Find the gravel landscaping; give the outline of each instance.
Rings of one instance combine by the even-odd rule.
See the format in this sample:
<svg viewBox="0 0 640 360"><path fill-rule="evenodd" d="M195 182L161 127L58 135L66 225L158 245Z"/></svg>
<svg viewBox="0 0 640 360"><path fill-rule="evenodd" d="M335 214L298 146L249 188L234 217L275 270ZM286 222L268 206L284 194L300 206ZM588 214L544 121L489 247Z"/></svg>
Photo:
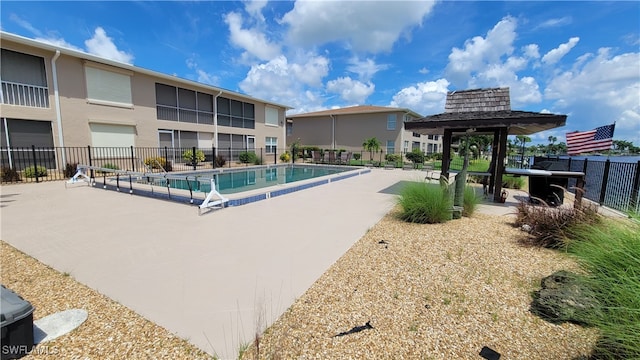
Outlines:
<svg viewBox="0 0 640 360"><path fill-rule="evenodd" d="M539 288L540 279L560 269L577 270L576 264L563 254L550 250L523 246L517 241L525 234L513 226L513 216L478 215L435 225L408 224L397 219L395 209L372 228L298 299L244 354L244 359L480 359L479 352L486 346L501 354L501 359L585 359L597 337L597 331L571 324L553 325L529 313L531 292ZM205 359L212 358L190 344L112 300L16 250L1 241L2 282L35 305L35 320L63 309L80 308L88 310L89 319L71 333L39 346L38 354L28 355L25 359Z"/></svg>
<svg viewBox="0 0 640 360"><path fill-rule="evenodd" d="M51 341L39 345L28 355L22 359L157 359L213 359L209 355L124 306L93 290L79 283L67 274L63 274L41 263L35 259L17 250L3 241L0 241L1 265L1 282L30 302L35 307L34 320L63 310L78 308L87 310L88 318L82 325L71 332Z"/></svg>
<svg viewBox="0 0 640 360"><path fill-rule="evenodd" d="M597 337L597 331L571 324L553 325L529 313L532 291L539 288L541 278L561 269L578 269L573 261L555 251L521 246L518 241L525 234L513 226L513 216L479 215L436 225L409 224L396 219L393 210L363 237L320 278L245 354L246 359L480 359L479 353L485 346L501 354L501 359L578 359L587 357Z"/></svg>

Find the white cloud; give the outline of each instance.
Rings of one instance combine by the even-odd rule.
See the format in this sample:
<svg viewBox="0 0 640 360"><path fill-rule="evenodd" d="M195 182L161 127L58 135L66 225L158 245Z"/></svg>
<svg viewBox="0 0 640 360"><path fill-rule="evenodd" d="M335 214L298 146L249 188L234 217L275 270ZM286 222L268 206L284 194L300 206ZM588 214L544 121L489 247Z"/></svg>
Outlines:
<svg viewBox="0 0 640 360"><path fill-rule="evenodd" d="M571 24L572 22L572 17L568 16L567 16L560 18L556 18L550 19L540 24L536 27L536 29L543 28L550 28L562 26Z"/></svg>
<svg viewBox="0 0 640 360"><path fill-rule="evenodd" d="M464 49L454 48L449 56L449 63L446 68L447 79L460 88L509 87L510 91L512 108L516 109L527 104L538 103L543 99L537 81L533 77L527 76L521 78L517 73L527 69L530 60L535 60L539 58L538 45L530 44L521 48L522 56L514 55L514 42L517 37L516 28L516 20L511 17L505 17L490 30L485 38L478 36L466 41Z"/></svg>
<svg viewBox="0 0 640 360"><path fill-rule="evenodd" d="M111 38L107 36L105 30L101 27L97 27L92 38L85 41L88 53L123 63L132 64L134 58L132 54L127 53L118 49Z"/></svg>
<svg viewBox="0 0 640 360"><path fill-rule="evenodd" d="M33 27L31 23L23 19L19 16L13 13L9 15L9 19L14 22L21 27L27 30L33 34L37 37L43 38L45 37L40 30L34 27Z"/></svg>
<svg viewBox="0 0 640 360"><path fill-rule="evenodd" d="M280 46L269 41L264 33L255 28L247 29L243 29L243 20L241 14L234 12L232 12L225 15L224 21L228 25L230 33L230 40L232 44L243 49L245 52L243 57L247 59L250 55L264 61L271 60L280 54Z"/></svg>
<svg viewBox="0 0 640 360"><path fill-rule="evenodd" d="M449 56L449 62L445 70L447 77L454 84L458 85L467 82L476 72L485 70L489 66L500 61L501 57L511 55L513 51L513 43L516 37L516 20L511 17L505 17L499 22L488 32L486 38L478 36L466 41L463 49L453 48Z"/></svg>
<svg viewBox="0 0 640 360"><path fill-rule="evenodd" d="M448 90L449 82L445 79L439 79L435 81L421 82L413 86L407 87L401 90L393 96L390 106L393 107L407 108L424 115L439 113L444 112L446 97Z"/></svg>
<svg viewBox="0 0 640 360"><path fill-rule="evenodd" d="M418 72L421 74L425 75L429 73L429 69L425 68L427 67L422 67L424 68L421 68Z"/></svg>
<svg viewBox="0 0 640 360"><path fill-rule="evenodd" d="M211 85L218 86L220 82L220 78L218 76L203 70L193 58L186 59L186 64L188 68L194 70L196 75L196 81L202 83Z"/></svg>
<svg viewBox="0 0 640 360"><path fill-rule="evenodd" d="M559 110L571 112L572 117L568 119L577 128L569 130L587 130L610 123L617 122L614 139L625 139L636 144L640 143L640 104L638 96L640 92L640 75L637 70L640 62L640 53L628 53L612 56L609 48L600 48L597 55L585 54L578 59L571 69L558 74L548 82L544 95L547 99L554 100L554 107ZM585 119L592 119L590 123L584 123Z"/></svg>
<svg viewBox="0 0 640 360"><path fill-rule="evenodd" d="M522 51L525 56L532 59L536 59L540 58L539 50L539 46L536 44L531 44L524 46Z"/></svg>
<svg viewBox="0 0 640 360"><path fill-rule="evenodd" d="M341 77L337 79L329 81L326 87L328 92L340 94L340 97L344 100L351 103L360 104L365 103L366 98L372 94L375 89L375 85L370 82L364 83L360 81L351 79L350 77Z"/></svg>
<svg viewBox="0 0 640 360"><path fill-rule="evenodd" d="M47 43L56 46L73 50L78 51L85 52L85 50L69 43L63 39L62 38L50 37L43 37L45 38L36 37L35 40Z"/></svg>
<svg viewBox="0 0 640 360"><path fill-rule="evenodd" d="M329 61L327 58L320 56L315 56L311 55L308 57L300 60L308 60L303 63L294 63L290 65L291 73L296 80L310 86L322 86L322 79L329 73Z"/></svg>
<svg viewBox="0 0 640 360"><path fill-rule="evenodd" d="M374 60L369 58L365 60L359 60L356 56L355 58L350 59L347 68L348 71L358 74L359 80L367 82L371 80L374 75L379 71L386 70L389 66L385 64L376 64Z"/></svg>
<svg viewBox="0 0 640 360"><path fill-rule="evenodd" d="M551 65L555 64L565 56L579 41L579 37L571 37L567 43L560 44L557 48L551 50L545 54L542 58L542 62L547 65Z"/></svg>
<svg viewBox="0 0 640 360"><path fill-rule="evenodd" d="M78 51L84 51L84 50L67 42L62 38L53 33L45 34L38 29L33 26L27 21L23 19L19 16L15 14L11 14L9 18L21 27L30 32L35 36L35 40L47 43L52 45L66 48Z"/></svg>
<svg viewBox="0 0 640 360"><path fill-rule="evenodd" d="M262 9L267 5L267 0L250 0L245 2L245 11L251 15L251 17L261 22L262 22L266 21L262 13Z"/></svg>
<svg viewBox="0 0 640 360"><path fill-rule="evenodd" d="M283 54L265 63L253 65L244 80L240 82L239 86L241 90L252 96L292 106L299 112L312 111L319 108L324 100L320 93L323 78L328 75L329 60L321 56L308 54L296 62L291 63Z"/></svg>
<svg viewBox="0 0 640 360"><path fill-rule="evenodd" d="M288 38L295 46L312 47L332 42L346 42L348 47L356 51L363 51L375 53L390 50L395 42L412 27L421 25L422 19L431 12L435 2L429 1L404 1L400 2L384 1L348 1L344 2L324 1L296 1L293 9L282 17L281 22L289 25Z"/></svg>

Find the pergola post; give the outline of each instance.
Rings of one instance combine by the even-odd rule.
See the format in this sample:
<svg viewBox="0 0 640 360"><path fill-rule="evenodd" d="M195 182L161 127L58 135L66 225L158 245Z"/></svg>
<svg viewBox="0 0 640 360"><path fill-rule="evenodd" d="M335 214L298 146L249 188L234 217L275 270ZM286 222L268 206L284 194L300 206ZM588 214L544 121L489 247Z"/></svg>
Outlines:
<svg viewBox="0 0 640 360"><path fill-rule="evenodd" d="M449 172L451 156L451 152L452 130L450 129L444 129L443 142L443 153L441 169L441 176L445 176L448 180L449 176Z"/></svg>
<svg viewBox="0 0 640 360"><path fill-rule="evenodd" d="M499 128L498 154L496 160L495 178L494 195L494 202L500 202L501 193L502 189L502 177L504 170L504 159L506 155L507 142L508 128L504 127L505 128Z"/></svg>
<svg viewBox="0 0 640 360"><path fill-rule="evenodd" d="M498 157L499 143L499 130L494 130L493 136L492 151L492 155L489 168L489 172L491 173L489 181L488 190L490 194L494 193L494 189L496 178L496 168L497 170L496 162Z"/></svg>

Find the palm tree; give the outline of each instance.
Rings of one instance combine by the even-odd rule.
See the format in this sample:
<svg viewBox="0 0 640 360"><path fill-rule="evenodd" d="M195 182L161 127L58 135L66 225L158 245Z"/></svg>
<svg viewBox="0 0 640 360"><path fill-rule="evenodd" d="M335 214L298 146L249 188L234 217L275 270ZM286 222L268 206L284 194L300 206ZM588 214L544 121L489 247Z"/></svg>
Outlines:
<svg viewBox="0 0 640 360"><path fill-rule="evenodd" d="M380 148L380 141L375 137L371 137L373 138L365 139L365 140L362 145L364 149L370 152L370 159L373 160L373 153L378 151Z"/></svg>
<svg viewBox="0 0 640 360"><path fill-rule="evenodd" d="M516 138L519 142L522 150L521 157L521 167L524 167L524 161L525 151L525 147L527 142L531 142L531 138L527 136L523 135L517 135Z"/></svg>
<svg viewBox="0 0 640 360"><path fill-rule="evenodd" d="M548 139L549 143L550 143L548 147L548 153L550 154L555 152L555 145L554 145L557 140L557 137L553 136L549 136Z"/></svg>

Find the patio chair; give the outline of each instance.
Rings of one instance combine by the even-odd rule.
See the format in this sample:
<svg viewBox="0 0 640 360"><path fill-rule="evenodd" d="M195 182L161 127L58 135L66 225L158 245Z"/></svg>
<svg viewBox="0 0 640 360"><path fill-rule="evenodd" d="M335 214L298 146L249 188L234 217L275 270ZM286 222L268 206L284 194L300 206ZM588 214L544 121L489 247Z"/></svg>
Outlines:
<svg viewBox="0 0 640 360"><path fill-rule="evenodd" d="M328 153L328 157L327 162L330 164L334 164L336 161L336 152L334 151L329 151Z"/></svg>
<svg viewBox="0 0 640 360"><path fill-rule="evenodd" d="M312 151L312 159L313 163L321 163L323 159L322 158L322 154L319 152L321 151Z"/></svg>
<svg viewBox="0 0 640 360"><path fill-rule="evenodd" d="M433 164L428 163L423 165L422 171L426 171L425 181L426 180L434 180L438 181L440 179L440 175L435 172L435 168Z"/></svg>
<svg viewBox="0 0 640 360"><path fill-rule="evenodd" d="M339 154L341 155L340 156L337 161L339 165L340 164L345 164L345 165L349 163L351 155L351 153L343 152Z"/></svg>

